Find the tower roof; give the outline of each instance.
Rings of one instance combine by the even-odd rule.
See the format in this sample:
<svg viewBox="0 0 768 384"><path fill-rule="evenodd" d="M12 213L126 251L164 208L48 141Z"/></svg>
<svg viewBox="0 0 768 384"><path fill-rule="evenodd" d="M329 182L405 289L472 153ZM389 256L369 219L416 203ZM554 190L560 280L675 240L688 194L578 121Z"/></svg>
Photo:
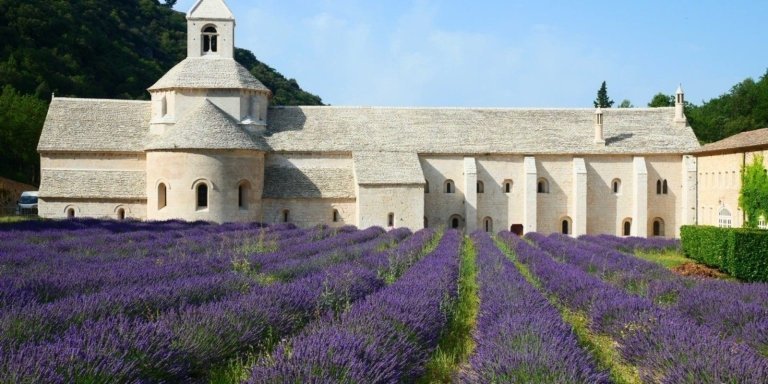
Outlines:
<svg viewBox="0 0 768 384"><path fill-rule="evenodd" d="M241 65L231 58L211 57L189 57L175 66L153 85L148 89L151 91L156 90L180 88L197 89L244 89L270 93L269 89L265 86Z"/></svg>
<svg viewBox="0 0 768 384"><path fill-rule="evenodd" d="M164 134L151 141L145 149L150 150L177 149L220 149L225 150L238 149L265 150L265 145L258 144L234 119L206 98L202 103L182 118Z"/></svg>
<svg viewBox="0 0 768 384"><path fill-rule="evenodd" d="M234 15L223 0L198 0L189 11L187 15L187 19L215 19L234 20Z"/></svg>

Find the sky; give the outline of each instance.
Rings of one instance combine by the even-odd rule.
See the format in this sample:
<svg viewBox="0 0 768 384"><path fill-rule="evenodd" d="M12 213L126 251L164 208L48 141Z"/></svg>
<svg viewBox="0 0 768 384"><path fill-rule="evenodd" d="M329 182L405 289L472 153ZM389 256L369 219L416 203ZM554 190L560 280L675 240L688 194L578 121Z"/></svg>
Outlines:
<svg viewBox="0 0 768 384"><path fill-rule="evenodd" d="M749 77L757 80L768 72L768 29L765 25L768 1L674 0L601 1L425 0L225 0L236 17L236 46L251 50L257 58L289 78L295 78L303 89L322 97L325 104L363 106L486 107L591 108L601 83L606 80L608 94L617 104L627 98L635 107L644 107L658 91L672 95L681 84L688 100L696 105L730 91L731 87ZM179 0L174 8L186 13L196 0Z"/></svg>

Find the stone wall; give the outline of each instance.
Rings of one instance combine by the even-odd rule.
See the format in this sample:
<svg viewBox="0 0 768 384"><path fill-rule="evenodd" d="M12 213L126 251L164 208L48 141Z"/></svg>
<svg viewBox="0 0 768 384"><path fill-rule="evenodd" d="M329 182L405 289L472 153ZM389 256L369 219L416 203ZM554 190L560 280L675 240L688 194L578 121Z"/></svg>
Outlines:
<svg viewBox="0 0 768 384"><path fill-rule="evenodd" d="M356 210L356 204L354 199L263 199L262 215L255 220L267 223L279 223L284 222L284 212L288 211L288 222L293 223L300 227L309 227L320 224L326 224L330 226L357 225ZM338 211L337 221L333 222L334 214L334 210Z"/></svg>
<svg viewBox="0 0 768 384"><path fill-rule="evenodd" d="M731 227L743 227L745 219L743 211L739 208L738 199L741 187L741 169L744 164L750 164L755 154L764 154L764 165L768 168L768 150L763 151L731 153L698 156L698 224L707 225L719 226L720 211L725 207L731 214Z"/></svg>
<svg viewBox="0 0 768 384"><path fill-rule="evenodd" d="M254 221L261 217L261 199L263 188L264 160L263 153L250 151L208 151L204 152L148 152L147 157L147 218L153 220L181 219L190 221L201 220L217 222ZM203 208L197 206L197 187L204 182L208 189L208 206ZM239 188L241 184L246 186L247 191L242 206L239 203ZM160 183L165 186L166 197L164 207L159 197Z"/></svg>
<svg viewBox="0 0 768 384"><path fill-rule="evenodd" d="M422 186L416 185L360 185L357 189L357 223L360 228L366 228L372 226L380 226L386 228L407 227L414 231L424 227L424 190ZM390 226L389 215L393 215L393 221Z"/></svg>
<svg viewBox="0 0 768 384"><path fill-rule="evenodd" d="M428 193L425 185L424 202L424 215L428 227L435 227L442 226L451 227L451 218L459 218L459 227L464 229L466 222L464 200L464 177L463 173L464 161L464 156L425 156L420 158L425 179L428 186ZM452 183L452 193L446 193L447 183L450 179ZM475 221L476 218L469 218Z"/></svg>
<svg viewBox="0 0 768 384"><path fill-rule="evenodd" d="M146 207L146 201L142 200L121 200L113 199L93 200L71 199L49 199L41 198L39 201L39 216L54 219L61 219L70 217L69 212L71 208L74 218L83 217L113 219L119 219L118 213L122 209L124 219L132 219L143 220L147 218Z"/></svg>

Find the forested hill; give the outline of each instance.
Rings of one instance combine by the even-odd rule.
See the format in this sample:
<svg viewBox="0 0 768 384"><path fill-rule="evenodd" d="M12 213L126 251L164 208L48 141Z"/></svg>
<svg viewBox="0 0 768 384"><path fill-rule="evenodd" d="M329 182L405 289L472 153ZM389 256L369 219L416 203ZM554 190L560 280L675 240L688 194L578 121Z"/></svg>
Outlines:
<svg viewBox="0 0 768 384"><path fill-rule="evenodd" d="M64 96L103 98L148 98L146 89L186 56L186 16L155 0L116 0L108 1L86 0L0 0L0 36L4 37L0 56L0 80L24 94L32 94L42 99L49 98L51 92ZM294 80L289 80L259 61L248 51L239 49L236 58L274 92L273 104L282 105L322 105L320 98L302 90Z"/></svg>
<svg viewBox="0 0 768 384"><path fill-rule="evenodd" d="M727 93L698 105L688 104L686 108L686 115L698 139L703 143L708 143L720 140L738 133L761 128L768 128L768 70L758 81L748 78L732 87Z"/></svg>
<svg viewBox="0 0 768 384"><path fill-rule="evenodd" d="M3 88L0 100L0 176L27 183L38 184L39 162L36 147L51 95L91 98L143 99L150 97L146 89L186 56L186 19L184 14L157 0L0 0L0 84ZM294 79L288 79L256 58L251 52L238 48L235 58L273 91L272 103L278 105L322 105L321 98L302 90Z"/></svg>

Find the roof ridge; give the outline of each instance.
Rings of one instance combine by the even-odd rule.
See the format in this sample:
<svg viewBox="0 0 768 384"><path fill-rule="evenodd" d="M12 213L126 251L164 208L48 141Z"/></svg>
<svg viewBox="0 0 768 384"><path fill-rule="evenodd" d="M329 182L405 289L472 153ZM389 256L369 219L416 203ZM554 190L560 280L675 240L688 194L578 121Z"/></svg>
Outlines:
<svg viewBox="0 0 768 384"><path fill-rule="evenodd" d="M109 99L89 98L67 97L56 97L51 100L55 100L76 101L76 102L85 101L95 102L96 101L100 102L119 103L129 102L130 103L152 103L148 100L142 100L120 99Z"/></svg>
<svg viewBox="0 0 768 384"><path fill-rule="evenodd" d="M334 109L338 110L342 109L357 110L369 109L374 110L434 110L432 111L446 110L467 111L467 110L490 111L572 111L577 112L592 111L596 108L564 108L542 107L442 107L438 106L430 107L408 106L350 106L330 105L324 106L309 105L305 106L270 106L269 109L277 110L286 109ZM661 111L667 111L674 110L674 107L644 107L642 108L617 108L603 109L603 112L607 111L614 112L638 112Z"/></svg>

